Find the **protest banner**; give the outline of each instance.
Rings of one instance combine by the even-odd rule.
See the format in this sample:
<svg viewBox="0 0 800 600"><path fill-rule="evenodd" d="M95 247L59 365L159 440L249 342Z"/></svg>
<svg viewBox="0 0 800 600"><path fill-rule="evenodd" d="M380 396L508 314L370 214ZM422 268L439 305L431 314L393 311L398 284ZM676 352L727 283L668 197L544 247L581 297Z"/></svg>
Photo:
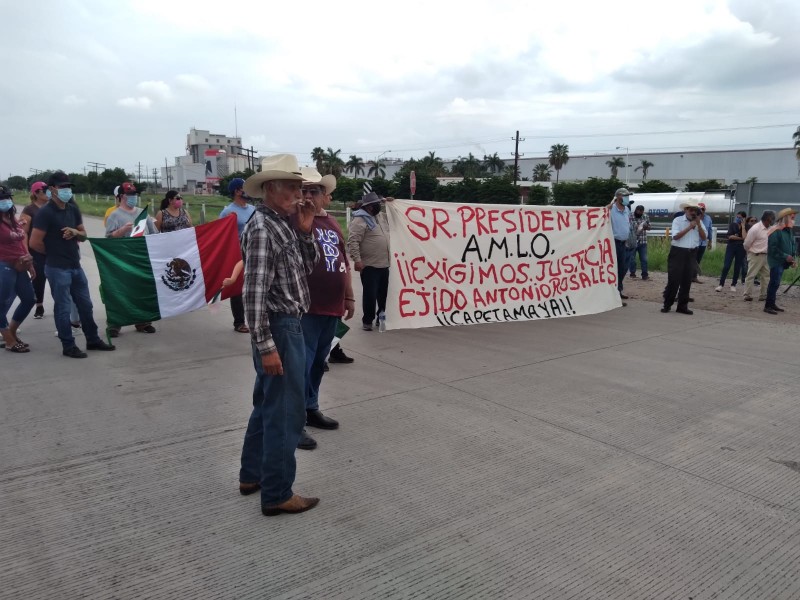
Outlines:
<svg viewBox="0 0 800 600"><path fill-rule="evenodd" d="M390 229L390 277L386 313L386 329L399 329L518 321L587 315L606 311L622 306L617 284L615 248L608 211L606 207L570 207L469 204L397 200L386 203Z"/></svg>

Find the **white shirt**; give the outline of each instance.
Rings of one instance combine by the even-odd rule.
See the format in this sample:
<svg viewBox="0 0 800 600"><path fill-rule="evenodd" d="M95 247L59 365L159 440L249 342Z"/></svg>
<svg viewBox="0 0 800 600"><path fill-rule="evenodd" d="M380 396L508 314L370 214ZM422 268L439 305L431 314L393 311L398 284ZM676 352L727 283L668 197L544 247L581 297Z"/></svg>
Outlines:
<svg viewBox="0 0 800 600"><path fill-rule="evenodd" d="M698 223L698 227L691 230L678 240L674 237L681 232L693 222L688 220L685 214L674 219L671 226L672 246L680 248L692 249L701 246L705 241L700 239L700 229L706 233L706 229L701 220ZM699 215L696 219L700 219Z"/></svg>

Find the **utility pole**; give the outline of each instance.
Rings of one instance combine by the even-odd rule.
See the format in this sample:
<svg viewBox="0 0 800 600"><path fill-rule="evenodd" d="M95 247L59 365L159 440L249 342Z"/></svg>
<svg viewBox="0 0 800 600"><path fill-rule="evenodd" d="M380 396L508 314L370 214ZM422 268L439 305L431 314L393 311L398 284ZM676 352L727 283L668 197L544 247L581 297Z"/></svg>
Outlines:
<svg viewBox="0 0 800 600"><path fill-rule="evenodd" d="M141 162L138 162L137 165L138 165L138 169L137 182L140 182L141 180Z"/></svg>
<svg viewBox="0 0 800 600"><path fill-rule="evenodd" d="M520 138L518 129L514 138L515 142L514 163L513 183L515 188L517 186L518 166L519 157L521 156L519 153L519 141L525 141L525 138Z"/></svg>
<svg viewBox="0 0 800 600"><path fill-rule="evenodd" d="M154 189L158 189L157 169L158 168L153 168L152 175L153 175L153 179Z"/></svg>
<svg viewBox="0 0 800 600"><path fill-rule="evenodd" d="M166 156L165 159L165 167L166 183L166 187L168 190L171 189L171 181L168 163Z"/></svg>
<svg viewBox="0 0 800 600"><path fill-rule="evenodd" d="M259 151L255 151L252 145L248 150L247 148L232 146L232 149L236 150L236 149L240 150L240 156L243 155L248 158L248 167L253 171L255 171L255 154Z"/></svg>
<svg viewBox="0 0 800 600"><path fill-rule="evenodd" d="M44 172L45 171L37 169L31 168L30 167L29 171L35 174L33 175L37 175Z"/></svg>
<svg viewBox="0 0 800 600"><path fill-rule="evenodd" d="M98 172L99 168L99 167L103 167L107 166L103 163L101 163L94 161L87 161L87 165L92 168L92 170L96 173Z"/></svg>

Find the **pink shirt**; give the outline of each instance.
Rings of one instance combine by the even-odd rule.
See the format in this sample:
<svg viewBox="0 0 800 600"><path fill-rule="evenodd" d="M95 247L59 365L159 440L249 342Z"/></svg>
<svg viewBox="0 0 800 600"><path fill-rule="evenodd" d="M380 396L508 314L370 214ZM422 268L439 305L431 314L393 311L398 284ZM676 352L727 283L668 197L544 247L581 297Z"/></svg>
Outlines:
<svg viewBox="0 0 800 600"><path fill-rule="evenodd" d="M26 239L26 235L19 221L17 221L17 227L13 228L7 221L3 220L0 223L0 261L8 263L13 263L19 258L28 254Z"/></svg>
<svg viewBox="0 0 800 600"><path fill-rule="evenodd" d="M745 250L757 254L766 254L768 247L768 230L761 221L752 226L745 237L744 246Z"/></svg>

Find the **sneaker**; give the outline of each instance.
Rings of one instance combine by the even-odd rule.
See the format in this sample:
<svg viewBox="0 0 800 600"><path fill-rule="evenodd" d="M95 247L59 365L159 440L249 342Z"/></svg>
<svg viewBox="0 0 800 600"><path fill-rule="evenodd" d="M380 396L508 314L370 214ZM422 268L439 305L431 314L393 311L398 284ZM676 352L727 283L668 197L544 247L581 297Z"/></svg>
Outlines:
<svg viewBox="0 0 800 600"><path fill-rule="evenodd" d="M736 292L737 290L736 286L735 285L731 285L730 290L732 292Z"/></svg>
<svg viewBox="0 0 800 600"><path fill-rule="evenodd" d="M715 288L715 292L721 292L723 290L723 286L722 285L719 285Z"/></svg>
<svg viewBox="0 0 800 600"><path fill-rule="evenodd" d="M372 331L373 329L371 323L365 323L363 324L362 325L362 330L367 331Z"/></svg>
<svg viewBox="0 0 800 600"><path fill-rule="evenodd" d="M44 314L44 309L42 305L37 305L34 314L34 319L42 319Z"/></svg>
<svg viewBox="0 0 800 600"><path fill-rule="evenodd" d="M339 364L349 364L354 362L353 358L346 355L342 349L337 345L330 353L329 358L329 362Z"/></svg>

